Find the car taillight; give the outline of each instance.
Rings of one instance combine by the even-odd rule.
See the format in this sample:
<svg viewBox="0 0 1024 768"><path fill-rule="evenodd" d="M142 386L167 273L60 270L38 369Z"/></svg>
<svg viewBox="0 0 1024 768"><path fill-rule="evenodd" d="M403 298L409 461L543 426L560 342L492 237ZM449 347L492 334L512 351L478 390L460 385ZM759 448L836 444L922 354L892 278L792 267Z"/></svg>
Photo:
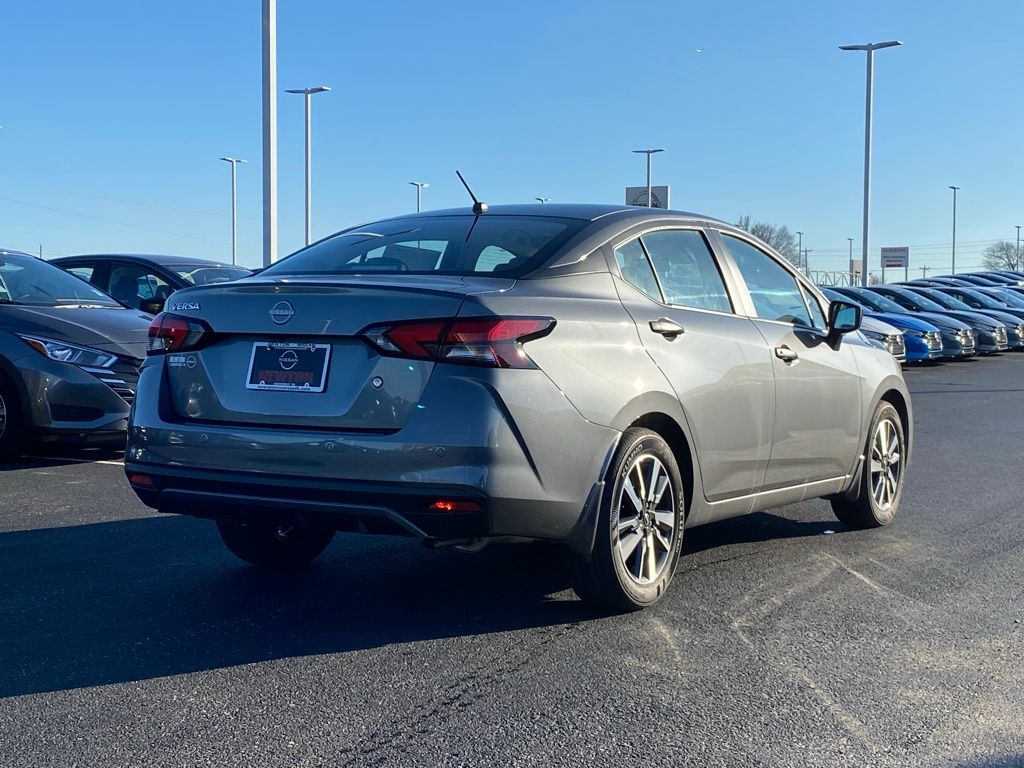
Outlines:
<svg viewBox="0 0 1024 768"><path fill-rule="evenodd" d="M361 335L382 352L386 354L445 362L479 365L502 368L536 368L521 346L524 342L546 335L555 327L555 319L539 317L511 318L490 317L444 320L420 320L373 326L363 331Z"/></svg>
<svg viewBox="0 0 1024 768"><path fill-rule="evenodd" d="M153 320L148 332L148 343L147 354L154 355L196 349L200 344L203 338L210 330L206 324L199 321L167 313L159 313Z"/></svg>

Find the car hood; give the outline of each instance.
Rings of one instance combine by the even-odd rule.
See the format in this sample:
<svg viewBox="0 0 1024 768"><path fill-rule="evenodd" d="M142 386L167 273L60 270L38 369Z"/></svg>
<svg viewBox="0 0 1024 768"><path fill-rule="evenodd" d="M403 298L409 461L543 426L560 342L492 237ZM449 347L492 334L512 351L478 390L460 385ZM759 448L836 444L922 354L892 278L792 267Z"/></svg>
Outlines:
<svg viewBox="0 0 1024 768"><path fill-rule="evenodd" d="M919 312L914 315L915 318L922 318L927 322L932 324L941 329L951 330L955 331L960 330L971 329L974 324L956 318L943 313L931 312Z"/></svg>
<svg viewBox="0 0 1024 768"><path fill-rule="evenodd" d="M868 315L866 314L862 316L861 329L865 331L889 335L890 334L901 334L902 332L900 328L893 325L874 315Z"/></svg>
<svg viewBox="0 0 1024 768"><path fill-rule="evenodd" d="M928 332L937 330L937 324L908 315L895 313L885 313L871 312L865 313L867 317L871 317L892 325L898 328Z"/></svg>
<svg viewBox="0 0 1024 768"><path fill-rule="evenodd" d="M145 357L148 329L152 319L150 315L134 310L117 308L55 307L42 307L19 305L6 305L0 308L0 327L18 333L30 334L95 348L121 355L140 359Z"/></svg>

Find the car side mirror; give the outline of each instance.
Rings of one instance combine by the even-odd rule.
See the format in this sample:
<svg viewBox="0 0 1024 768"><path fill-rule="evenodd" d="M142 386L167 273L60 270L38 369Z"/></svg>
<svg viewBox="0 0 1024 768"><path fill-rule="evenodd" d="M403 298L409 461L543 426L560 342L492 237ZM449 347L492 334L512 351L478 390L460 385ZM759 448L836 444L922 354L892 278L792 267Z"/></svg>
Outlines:
<svg viewBox="0 0 1024 768"><path fill-rule="evenodd" d="M860 327L862 318L862 309L856 305L838 300L832 302L829 306L828 322L831 335L842 335L856 330Z"/></svg>
<svg viewBox="0 0 1024 768"><path fill-rule="evenodd" d="M147 300L140 301L140 310L146 313L155 315L160 313L163 310L165 302L159 299L151 299Z"/></svg>

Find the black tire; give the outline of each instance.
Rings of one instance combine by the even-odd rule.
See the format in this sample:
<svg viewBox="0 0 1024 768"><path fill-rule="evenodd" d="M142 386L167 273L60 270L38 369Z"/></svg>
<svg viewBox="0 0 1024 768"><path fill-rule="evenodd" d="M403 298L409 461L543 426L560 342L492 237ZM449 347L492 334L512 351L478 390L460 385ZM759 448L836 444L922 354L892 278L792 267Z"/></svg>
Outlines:
<svg viewBox="0 0 1024 768"><path fill-rule="evenodd" d="M907 464L906 443L901 419L895 407L883 400L877 407L869 429L861 475L853 493L830 498L831 506L836 517L850 528L861 529L880 527L891 523L897 511L902 492ZM876 446L883 423L887 424L896 446L898 464L893 464L891 455L883 455ZM893 475L896 481L887 484L880 500L879 490Z"/></svg>
<svg viewBox="0 0 1024 768"><path fill-rule="evenodd" d="M266 523L243 523L218 520L216 526L225 545L238 558L258 566L284 568L297 568L307 565L327 547L334 535L333 530Z"/></svg>
<svg viewBox="0 0 1024 768"><path fill-rule="evenodd" d="M652 605L664 595L672 579L681 550L685 512L684 489L677 463L671 449L659 435L647 429L630 428L625 432L610 463L605 480L605 489L600 508L593 552L589 558L574 556L577 576L575 590L584 601L601 608L621 612L638 610ZM651 476L641 477L636 472L645 473L655 465L650 459L659 462L667 481L659 502L652 507L652 496L645 491ZM639 512L626 489L627 484L642 503ZM645 489L641 495L637 493L637 482Z"/></svg>
<svg viewBox="0 0 1024 768"><path fill-rule="evenodd" d="M21 402L16 389L4 375L0 372L0 461L14 460L24 454L28 447L29 436L25 426Z"/></svg>

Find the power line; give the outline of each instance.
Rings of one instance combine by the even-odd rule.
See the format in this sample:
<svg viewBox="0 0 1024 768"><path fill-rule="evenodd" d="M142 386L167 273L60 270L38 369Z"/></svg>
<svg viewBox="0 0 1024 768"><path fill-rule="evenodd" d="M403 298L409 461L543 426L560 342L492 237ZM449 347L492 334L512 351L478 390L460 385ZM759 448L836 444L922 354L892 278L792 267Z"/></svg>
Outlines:
<svg viewBox="0 0 1024 768"><path fill-rule="evenodd" d="M136 229L218 245L223 245L222 241L213 241L206 238L134 224L52 207L0 196L0 200L11 203L48 211L130 228Z"/></svg>

